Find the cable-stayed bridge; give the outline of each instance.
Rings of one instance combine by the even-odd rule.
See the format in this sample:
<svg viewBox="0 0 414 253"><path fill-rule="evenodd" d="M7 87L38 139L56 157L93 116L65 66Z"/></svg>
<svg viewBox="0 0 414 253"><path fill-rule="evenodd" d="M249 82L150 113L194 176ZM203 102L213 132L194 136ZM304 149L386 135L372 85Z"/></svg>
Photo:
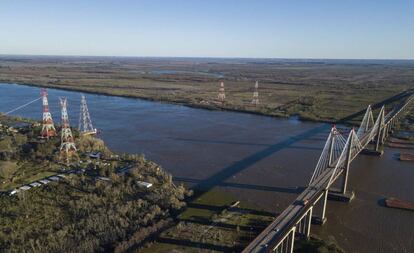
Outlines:
<svg viewBox="0 0 414 253"><path fill-rule="evenodd" d="M381 155L383 151L379 151L380 145L384 143L390 132L403 113L407 110L407 106L414 100L414 95L412 94L386 114L384 105L381 108L375 121L374 120L372 108L368 106L359 128L350 130L349 134L345 136L333 125L329 135L310 181L305 190L265 229L243 250L243 253L252 253L273 252L282 253L293 252L295 237L309 238L311 226L312 222L322 224L326 221L326 208L328 193L334 197L350 201L353 197L353 192L348 191L348 177L351 162L361 153L369 153L377 155ZM340 190L333 189L333 184L338 182L338 178L342 178ZM370 143L373 144L373 150L366 149ZM314 215L319 210L319 216Z"/></svg>

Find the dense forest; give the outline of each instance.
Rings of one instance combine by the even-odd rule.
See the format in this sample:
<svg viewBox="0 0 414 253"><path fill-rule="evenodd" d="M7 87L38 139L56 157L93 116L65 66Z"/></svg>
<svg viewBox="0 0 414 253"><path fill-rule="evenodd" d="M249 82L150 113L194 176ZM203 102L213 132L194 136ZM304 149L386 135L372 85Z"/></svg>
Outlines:
<svg viewBox="0 0 414 253"><path fill-rule="evenodd" d="M18 194L17 197L4 196L0 198L0 214L2 218L0 222L0 248L7 252L91 252L115 249L119 252L123 252L130 245L144 239L152 232L167 225L172 213L184 206L185 189L181 186L175 187L171 180L171 176L161 170L151 170L156 166L149 162L144 161L133 169L132 173L122 176L111 174L110 182L98 181L83 175L73 176L66 181L52 184ZM143 188L137 184L137 180L142 178L145 173L145 180L153 182L155 187L148 189Z"/></svg>

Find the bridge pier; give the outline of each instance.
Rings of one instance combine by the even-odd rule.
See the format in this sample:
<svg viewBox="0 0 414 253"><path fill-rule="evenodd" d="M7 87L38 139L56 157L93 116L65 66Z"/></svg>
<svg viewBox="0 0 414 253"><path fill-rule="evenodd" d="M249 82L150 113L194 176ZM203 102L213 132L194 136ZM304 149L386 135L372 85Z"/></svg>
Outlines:
<svg viewBox="0 0 414 253"><path fill-rule="evenodd" d="M328 199L329 190L324 190L323 194L319 200L316 202L319 202L322 198L321 209L321 215L320 217L316 216L312 217L312 221L313 223L319 225L323 225L327 220L326 215L327 197Z"/></svg>
<svg viewBox="0 0 414 253"><path fill-rule="evenodd" d="M287 253L293 253L294 247L295 234L295 230L294 228L288 236L288 242L286 250Z"/></svg>
<svg viewBox="0 0 414 253"><path fill-rule="evenodd" d="M349 203L350 202L354 199L355 195L355 192L353 191L348 191L344 193L343 192L342 190L338 189L331 189L329 194L328 196L330 200L345 202Z"/></svg>
<svg viewBox="0 0 414 253"><path fill-rule="evenodd" d="M311 222L312 220L313 207L311 208L310 208L306 216L305 215L306 227L306 232L305 230L306 234L306 239L310 239Z"/></svg>
<svg viewBox="0 0 414 253"><path fill-rule="evenodd" d="M302 238L307 240L310 238L310 234L312 217L313 207L311 207L302 217L296 225L297 229L297 234Z"/></svg>

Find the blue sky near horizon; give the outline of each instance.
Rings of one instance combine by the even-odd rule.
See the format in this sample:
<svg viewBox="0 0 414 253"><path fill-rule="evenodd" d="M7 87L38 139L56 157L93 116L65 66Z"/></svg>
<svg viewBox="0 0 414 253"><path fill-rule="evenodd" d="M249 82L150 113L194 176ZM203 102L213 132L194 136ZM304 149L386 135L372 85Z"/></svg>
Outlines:
<svg viewBox="0 0 414 253"><path fill-rule="evenodd" d="M152 0L144 1L120 0L116 1L82 0L61 1L43 0L0 0L0 54L80 55L127 56L171 56L194 57L253 57L276 58L334 58L357 59L414 59L414 1L392 0L339 1L331 0L298 0L294 1L248 0L212 0L204 1Z"/></svg>

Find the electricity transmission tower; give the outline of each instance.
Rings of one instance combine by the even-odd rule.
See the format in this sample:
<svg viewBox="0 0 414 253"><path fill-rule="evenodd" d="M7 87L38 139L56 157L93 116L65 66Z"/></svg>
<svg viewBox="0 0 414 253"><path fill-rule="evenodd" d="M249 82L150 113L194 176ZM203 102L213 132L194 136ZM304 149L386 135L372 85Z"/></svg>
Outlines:
<svg viewBox="0 0 414 253"><path fill-rule="evenodd" d="M253 105L257 105L259 104L259 100L258 85L258 81L256 81L254 88L252 103Z"/></svg>
<svg viewBox="0 0 414 253"><path fill-rule="evenodd" d="M224 83L222 82L221 81L220 85L218 97L219 100L223 103L225 99L226 98L225 93Z"/></svg>
<svg viewBox="0 0 414 253"><path fill-rule="evenodd" d="M66 163L69 163L70 159L75 155L76 155L77 150L75 145L74 140L70 126L69 121L67 110L67 99L65 98L58 98L60 99L61 111L61 119L62 123L61 136L61 144L60 151L61 159L66 161Z"/></svg>
<svg viewBox="0 0 414 253"><path fill-rule="evenodd" d="M43 108L42 126L41 135L42 138L47 138L51 137L56 136L56 131L51 114L49 110L49 108L47 96L47 90L42 88L41 93Z"/></svg>
<svg viewBox="0 0 414 253"><path fill-rule="evenodd" d="M82 95L81 98L80 112L79 121L79 126L78 128L81 134L86 135L92 134L96 134L97 132L97 130L93 128L92 122L90 116L87 105L86 99L84 95Z"/></svg>

